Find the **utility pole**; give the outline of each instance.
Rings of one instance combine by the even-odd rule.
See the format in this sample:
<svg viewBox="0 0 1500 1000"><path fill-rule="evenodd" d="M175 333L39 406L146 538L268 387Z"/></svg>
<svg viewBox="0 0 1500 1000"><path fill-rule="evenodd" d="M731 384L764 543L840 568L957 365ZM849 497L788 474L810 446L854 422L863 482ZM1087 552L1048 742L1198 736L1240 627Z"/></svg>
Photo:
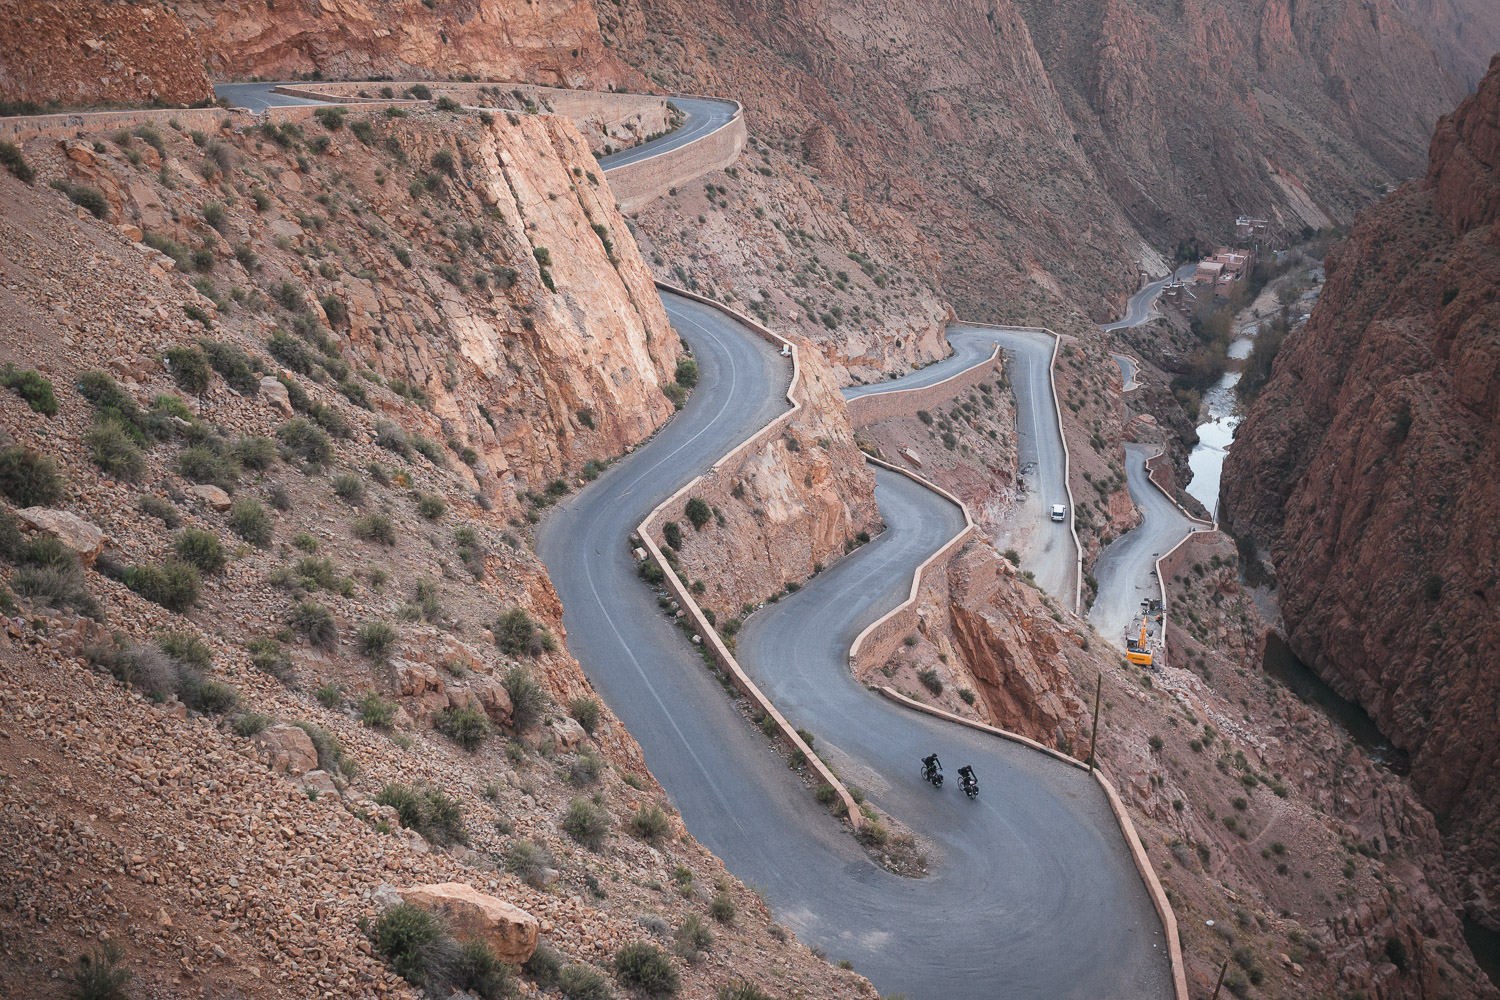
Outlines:
<svg viewBox="0 0 1500 1000"><path fill-rule="evenodd" d="M1093 720L1090 751L1088 761L1089 770L1092 775L1094 769L1095 753L1097 742L1097 731L1102 690L1102 670L1096 684L1096 693Z"/></svg>
<svg viewBox="0 0 1500 1000"><path fill-rule="evenodd" d="M1218 1000L1229 962L1227 957L1223 963L1211 1000Z"/></svg>

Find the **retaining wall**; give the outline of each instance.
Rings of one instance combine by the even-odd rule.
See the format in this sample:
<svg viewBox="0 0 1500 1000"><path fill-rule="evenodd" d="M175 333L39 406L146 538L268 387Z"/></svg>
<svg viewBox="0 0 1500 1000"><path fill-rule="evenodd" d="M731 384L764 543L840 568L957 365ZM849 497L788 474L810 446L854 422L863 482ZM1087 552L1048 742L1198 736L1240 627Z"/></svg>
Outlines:
<svg viewBox="0 0 1500 1000"><path fill-rule="evenodd" d="M927 574L944 570L953 555L974 536L976 530L968 508L956 497L915 473L867 455L866 461L911 479L943 497L958 507L964 515L965 526L939 550L931 555L913 572L911 585L906 600L864 629L851 644L849 655L850 666L859 677L863 668L878 668L886 663L903 641L918 625L917 604L921 586Z"/></svg>
<svg viewBox="0 0 1500 1000"><path fill-rule="evenodd" d="M792 725L748 676L708 620L685 584L678 576L654 540L653 534L657 520L664 510L677 504L702 481L717 474L720 469L771 438L778 436L802 406L799 396L801 376L797 347L745 315L711 299L662 282L656 282L659 288L710 306L728 315L777 346L791 347L793 374L786 395L791 407L717 461L706 474L696 477L656 507L642 522L637 530L642 546L664 574L666 585L686 613L701 641L738 689L774 721L783 740L801 753L823 782L831 786L846 808L849 821L856 831L863 825L863 818L858 805L845 785L810 748Z"/></svg>
<svg viewBox="0 0 1500 1000"><path fill-rule="evenodd" d="M913 416L919 409L935 409L975 386L994 377L1001 369L1001 351L998 347L990 358L945 380L925 387L868 394L855 397L846 401L846 408L851 425L856 428L895 417Z"/></svg>
<svg viewBox="0 0 1500 1000"><path fill-rule="evenodd" d="M0 118L0 136L17 143L34 138L68 139L149 125L165 131L174 119L184 130L209 132L227 128L253 126L264 120L301 122L312 119L318 107L313 105L272 106L259 112L238 108L156 109L77 113ZM381 100L349 102L362 110L382 110L387 107L427 106L428 102ZM339 101L341 97L298 91L297 95Z"/></svg>
<svg viewBox="0 0 1500 1000"><path fill-rule="evenodd" d="M657 155L608 169L607 176L622 213L636 212L657 198L707 173L730 166L737 160L747 140L743 109L737 106L736 113L729 123L688 143Z"/></svg>
<svg viewBox="0 0 1500 1000"><path fill-rule="evenodd" d="M1170 575L1181 573L1184 566L1190 567L1195 560L1190 553L1198 545L1217 541L1222 537L1215 522L1206 521L1191 514L1179 503L1169 486L1171 479L1167 463L1158 463L1166 454L1164 450L1147 459L1145 463L1149 479L1179 510L1187 518L1197 526L1169 550L1157 559L1155 565L1162 605L1163 619L1161 633L1162 665L1170 665L1170 658L1168 638L1169 601L1166 582Z"/></svg>

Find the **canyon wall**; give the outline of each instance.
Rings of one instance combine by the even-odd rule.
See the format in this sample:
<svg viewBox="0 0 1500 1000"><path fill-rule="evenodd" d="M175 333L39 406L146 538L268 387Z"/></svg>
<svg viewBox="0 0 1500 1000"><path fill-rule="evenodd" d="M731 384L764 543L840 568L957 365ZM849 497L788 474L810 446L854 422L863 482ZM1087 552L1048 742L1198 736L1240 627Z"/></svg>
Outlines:
<svg viewBox="0 0 1500 1000"><path fill-rule="evenodd" d="M1236 211L1267 215L1292 230L1349 221L1375 187L1418 171L1432 123L1464 90L1392 1L1321 0L1311 4L1190 2L1167 14L1136 0L1075 0L1069 3L968 0L938 6L867 0L846 4L683 4L678 0L627 0L596 4L605 35L623 56L669 88L722 94L745 101L751 134L804 163L820 182L845 193L846 210L857 227L878 232L883 214L903 216L941 256L941 284L962 316L1053 325L1076 304L1097 317L1109 316L1134 285L1136 260L1162 268L1139 236L1168 247L1187 237L1218 239ZM1500 12L1479 10L1472 23L1500 25Z"/></svg>
<svg viewBox="0 0 1500 1000"><path fill-rule="evenodd" d="M1361 216L1349 240L1328 256L1328 286L1305 329L1287 340L1268 383L1241 427L1224 469L1223 517L1234 532L1256 538L1272 557L1292 649L1339 691L1363 705L1392 739L1412 753L1412 782L1437 817L1456 868L1470 879L1465 895L1471 908L1499 926L1500 840L1495 834L1500 748L1493 701L1500 686L1500 618L1494 613L1500 546L1496 509L1500 483L1500 232L1500 62L1495 62L1476 93L1438 124L1426 174Z"/></svg>
<svg viewBox="0 0 1500 1000"><path fill-rule="evenodd" d="M484 80L515 81L598 89L630 85L638 89L644 81L603 46L593 9L582 0L481 0L459 4L413 4L382 0L323 0L319 3L265 3L260 0L199 0L176 8L198 41L204 60L216 79L288 79L316 73L329 78L452 78L470 76Z"/></svg>
<svg viewBox="0 0 1500 1000"><path fill-rule="evenodd" d="M0 99L73 108L106 105L194 104L212 99L212 85L190 33L178 15L165 6L133 3L105 4L73 0L50 3L16 3L0 6Z"/></svg>

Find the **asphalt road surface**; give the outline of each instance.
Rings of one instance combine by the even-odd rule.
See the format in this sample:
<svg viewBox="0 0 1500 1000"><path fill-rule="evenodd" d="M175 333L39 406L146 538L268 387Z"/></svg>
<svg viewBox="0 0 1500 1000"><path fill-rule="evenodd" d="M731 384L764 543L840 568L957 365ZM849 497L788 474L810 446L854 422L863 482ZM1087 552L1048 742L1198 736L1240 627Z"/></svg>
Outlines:
<svg viewBox="0 0 1500 1000"><path fill-rule="evenodd" d="M647 762L692 831L736 876L762 887L779 919L835 960L848 959L884 992L904 992L912 998L1164 997L1171 989L1160 925L1106 803L1085 773L1025 748L913 713L861 688L848 672L847 649L861 628L904 598L914 568L963 526L959 509L900 475L878 473L877 497L888 530L791 596L751 617L740 634L739 660L794 724L808 729L839 772L933 845L933 872L927 879L900 879L874 864L743 717L636 576L626 537L655 505L784 408L789 367L768 343L713 309L664 295L674 326L695 351L701 379L687 407L654 439L558 508L539 529L537 548L563 601L568 644L600 693L643 747ZM920 781L919 759L936 751L951 769L972 762L984 789L975 803Z"/></svg>
<svg viewBox="0 0 1500 1000"><path fill-rule="evenodd" d="M675 130L660 139L602 157L598 162L605 171L627 164L653 157L686 144L723 126L733 118L736 108L733 102L713 99L674 97L672 101L684 114L684 123Z"/></svg>
<svg viewBox="0 0 1500 1000"><path fill-rule="evenodd" d="M658 503L784 409L790 366L770 344L713 308L663 294L672 325L693 348L701 376L689 403L660 433L554 510L538 529L536 547L562 600L568 647L635 739L692 833L742 879L763 888L777 918L834 959L848 959L880 989L920 1000L1168 998L1172 979L1160 923L1105 801L1087 774L1035 751L900 708L859 686L848 671L847 650L857 632L904 598L913 570L962 526L957 508L902 476L880 472L876 494L888 530L789 597L752 617L740 634L740 662L795 724L810 730L838 770L931 845L932 872L926 879L900 879L874 863L839 823L818 806L769 741L752 728L637 576L627 537ZM1050 338L1016 332L976 331L1018 355L1011 374L1022 409L1036 418L1022 438L1044 453L1057 422L1050 405ZM972 762L983 789L971 803L951 783L940 792L919 779L919 759L934 751L951 770ZM264 84L226 95L244 106L295 103ZM681 101L691 117L666 141L690 142L695 114ZM975 331L956 329L956 348Z"/></svg>
<svg viewBox="0 0 1500 1000"><path fill-rule="evenodd" d="M1142 514L1142 523L1116 539L1102 552L1093 569L1099 590L1088 618L1103 637L1124 650L1127 632L1138 635L1141 600L1161 598L1161 589L1156 577L1155 560L1176 545L1185 535L1199 528L1150 481L1144 462L1159 449L1153 446L1126 444L1127 485L1132 499ZM1163 279L1146 286L1129 299L1126 319L1104 326L1105 331L1137 325L1153 317L1151 306L1168 279ZM1125 386L1131 386L1135 367L1129 359L1114 355L1121 368ZM1179 268L1176 277L1186 277L1193 271L1193 264Z"/></svg>
<svg viewBox="0 0 1500 1000"><path fill-rule="evenodd" d="M1001 548L1015 547L1021 557L1021 567L1034 573L1038 586L1072 608L1077 591L1077 551L1068 522L1051 522L1049 512L1052 504L1068 504L1063 445L1050 375L1054 339L1045 333L1020 329L953 324L945 332L954 352L947 358L893 381L843 388L845 399L927 386L943 380L986 360L998 343L1006 353L1006 367L1017 403L1016 424L1021 487L999 543Z"/></svg>
<svg viewBox="0 0 1500 1000"><path fill-rule="evenodd" d="M259 112L273 106L317 105L325 103L321 101L273 93L274 88L283 84L271 82L260 82L256 83L218 84L213 87L215 95L229 100L233 106L240 107Z"/></svg>

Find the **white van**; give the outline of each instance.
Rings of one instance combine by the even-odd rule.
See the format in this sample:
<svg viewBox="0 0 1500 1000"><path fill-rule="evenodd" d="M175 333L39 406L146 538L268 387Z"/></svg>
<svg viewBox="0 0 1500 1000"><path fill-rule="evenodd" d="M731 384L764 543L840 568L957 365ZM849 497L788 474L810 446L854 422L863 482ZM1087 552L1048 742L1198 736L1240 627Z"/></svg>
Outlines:
<svg viewBox="0 0 1500 1000"><path fill-rule="evenodd" d="M1053 522L1063 522L1066 518L1066 506L1062 504L1053 504L1050 510L1050 517Z"/></svg>

